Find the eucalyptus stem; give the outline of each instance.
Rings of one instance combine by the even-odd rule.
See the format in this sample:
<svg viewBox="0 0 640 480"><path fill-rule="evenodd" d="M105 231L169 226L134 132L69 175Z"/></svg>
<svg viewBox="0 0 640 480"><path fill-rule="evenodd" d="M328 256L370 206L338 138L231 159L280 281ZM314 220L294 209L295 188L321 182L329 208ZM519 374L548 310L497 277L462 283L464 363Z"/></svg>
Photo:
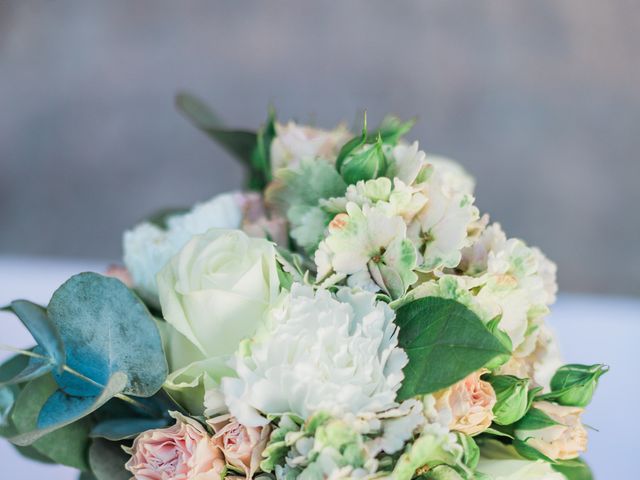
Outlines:
<svg viewBox="0 0 640 480"><path fill-rule="evenodd" d="M0 350L3 350L31 357L40 359L49 360L49 357L30 351L4 344L0 344Z"/></svg>

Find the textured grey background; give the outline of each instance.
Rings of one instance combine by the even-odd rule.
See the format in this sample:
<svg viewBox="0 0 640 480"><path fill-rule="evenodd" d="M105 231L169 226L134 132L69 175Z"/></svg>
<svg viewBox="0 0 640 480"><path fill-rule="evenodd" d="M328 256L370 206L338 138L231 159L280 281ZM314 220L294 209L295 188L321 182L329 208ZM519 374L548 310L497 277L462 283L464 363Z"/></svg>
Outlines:
<svg viewBox="0 0 640 480"><path fill-rule="evenodd" d="M640 195L637 185L640 178L640 4L631 0L375 1L114 1L110 2L5 0L0 2L0 253L15 253L118 258L121 230L159 206L186 204L241 185L242 173L236 164L174 111L172 97L178 89L187 88L209 100L232 125L255 127L264 119L268 102L274 103L282 119L293 117L327 127L343 119L351 123L365 107L374 121L389 111L421 118L411 136L421 140L423 148L459 159L478 179L478 205L503 224L507 232L539 246L560 265L560 282L563 289L640 294Z"/></svg>

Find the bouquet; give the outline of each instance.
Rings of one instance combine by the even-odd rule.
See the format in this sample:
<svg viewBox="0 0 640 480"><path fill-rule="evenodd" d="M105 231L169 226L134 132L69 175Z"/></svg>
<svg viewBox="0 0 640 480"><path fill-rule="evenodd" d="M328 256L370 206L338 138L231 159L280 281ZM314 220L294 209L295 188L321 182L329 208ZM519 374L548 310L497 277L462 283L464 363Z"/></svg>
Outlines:
<svg viewBox="0 0 640 480"><path fill-rule="evenodd" d="M474 179L453 161L425 153L417 144L403 140L414 124L389 116L378 126L353 133L343 124L331 130L277 122L273 111L258 132L229 129L198 99L183 93L176 103L187 117L248 167L248 191L222 194L192 207L162 211L124 233L124 265L103 273L78 273L57 289L46 307L19 299L6 306L32 334L36 345L28 351L6 346L16 354L0 367L0 433L31 459L76 467L82 479L106 480L318 479L574 480L592 478L580 455L587 448L587 432L580 418L607 366L564 364L545 319L556 296L556 267L541 251L507 235L474 205Z"/></svg>

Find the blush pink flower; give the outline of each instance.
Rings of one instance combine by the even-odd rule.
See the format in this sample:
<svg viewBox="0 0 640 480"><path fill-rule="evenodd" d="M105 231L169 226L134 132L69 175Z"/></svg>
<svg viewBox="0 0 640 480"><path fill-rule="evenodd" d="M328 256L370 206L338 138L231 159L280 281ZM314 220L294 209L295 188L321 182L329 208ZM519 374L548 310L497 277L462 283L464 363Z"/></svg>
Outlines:
<svg viewBox="0 0 640 480"><path fill-rule="evenodd" d="M176 419L175 425L167 428L151 430L142 433L135 439L132 447L126 451L131 454L131 458L124 467L132 473L137 480L221 480L226 468L223 454L214 443L204 427L194 420L186 417L176 412L171 412L172 417Z"/></svg>
<svg viewBox="0 0 640 480"><path fill-rule="evenodd" d="M128 287L131 288L133 287L133 280L127 268L119 265L110 265L105 273L106 276L118 279Z"/></svg>
<svg viewBox="0 0 640 480"><path fill-rule="evenodd" d="M241 424L233 417L229 415L224 415L213 419L208 422L213 428L215 433L213 439L214 443L223 453L228 464L242 471L245 475L246 479L252 478L254 474L258 470L262 454L268 442L271 429L268 425L264 427L247 427Z"/></svg>
<svg viewBox="0 0 640 480"><path fill-rule="evenodd" d="M436 408L449 419L449 429L469 435L478 434L489 427L494 417L493 408L496 402L496 396L491 384L480 379L481 375L488 371L481 370L471 374L464 379L450 387L436 394Z"/></svg>

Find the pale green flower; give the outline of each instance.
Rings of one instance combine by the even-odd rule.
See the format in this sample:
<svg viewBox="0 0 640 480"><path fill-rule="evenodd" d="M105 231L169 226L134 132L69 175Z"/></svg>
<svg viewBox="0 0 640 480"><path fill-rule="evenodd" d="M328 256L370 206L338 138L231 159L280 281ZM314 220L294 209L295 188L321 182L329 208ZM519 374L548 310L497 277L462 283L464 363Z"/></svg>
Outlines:
<svg viewBox="0 0 640 480"><path fill-rule="evenodd" d="M163 269L158 275L159 296L163 315L168 325L165 332L165 345L171 371L166 386L170 392L176 391L190 398L189 407L199 403L199 411L203 409L202 401L205 390L217 383L222 375L234 372L226 364L226 359L235 352L239 344L244 338L252 336L263 322L265 313L278 297L280 286L277 272L275 247L268 240L249 237L241 231L213 229L202 235L195 236Z"/></svg>
<svg viewBox="0 0 640 480"><path fill-rule="evenodd" d="M316 263L318 267L318 275L320 280L333 272L347 276L351 274L350 285L369 289L373 283L394 298L400 297L418 279L413 270L416 260L415 248L406 237L406 225L400 216L388 216L382 207L365 205L361 207L349 201L346 207L346 213L336 215L329 225L329 233L316 254Z"/></svg>
<svg viewBox="0 0 640 480"><path fill-rule="evenodd" d="M377 301L374 294L342 288L334 295L323 289L315 291L310 287L294 284L289 295L284 298L282 305L271 310L267 324L235 357L233 365L238 377L225 379L222 383L226 401L231 413L243 424L251 426L265 425L269 420L264 416L291 413L305 419L317 411L326 411L335 416L350 414L358 415L385 411L396 406L395 396L403 378L402 369L407 362L407 355L397 345L397 329L393 323L394 313L386 303Z"/></svg>

